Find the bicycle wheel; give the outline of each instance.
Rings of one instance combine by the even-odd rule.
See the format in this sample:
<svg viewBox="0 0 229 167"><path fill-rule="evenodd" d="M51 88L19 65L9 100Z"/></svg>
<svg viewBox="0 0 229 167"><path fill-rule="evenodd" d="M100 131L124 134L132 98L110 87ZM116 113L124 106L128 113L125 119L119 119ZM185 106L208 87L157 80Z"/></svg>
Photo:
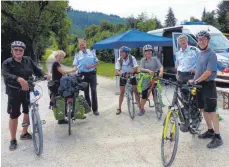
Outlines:
<svg viewBox="0 0 229 167"><path fill-rule="evenodd" d="M179 129L178 120L174 112L169 112L165 119L164 123L163 127L164 126L162 134L161 150L161 154L162 162L164 167L170 167L174 161L177 152L179 137Z"/></svg>
<svg viewBox="0 0 229 167"><path fill-rule="evenodd" d="M157 88L154 89L153 98L155 107L155 111L157 115L157 118L160 120L162 116L163 110L162 109L162 105L160 101L160 94Z"/></svg>
<svg viewBox="0 0 229 167"><path fill-rule="evenodd" d="M68 123L68 132L70 136L71 134L71 129L72 117L71 119L72 108L73 104L70 102L69 101L67 105L67 109Z"/></svg>
<svg viewBox="0 0 229 167"><path fill-rule="evenodd" d="M131 118L133 120L135 116L135 106L133 105L135 105L133 93L132 91L128 91L127 95L127 99L128 111Z"/></svg>
<svg viewBox="0 0 229 167"><path fill-rule="evenodd" d="M33 141L35 152L37 155L41 155L43 151L43 137L42 126L39 113L37 110L33 110L31 114L32 114L32 127L33 131L32 135Z"/></svg>

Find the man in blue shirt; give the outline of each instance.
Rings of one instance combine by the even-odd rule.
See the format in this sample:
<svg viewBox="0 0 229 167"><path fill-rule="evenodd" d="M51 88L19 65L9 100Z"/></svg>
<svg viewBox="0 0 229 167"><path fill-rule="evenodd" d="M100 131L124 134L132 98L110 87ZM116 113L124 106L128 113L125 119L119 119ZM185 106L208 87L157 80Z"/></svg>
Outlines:
<svg viewBox="0 0 229 167"><path fill-rule="evenodd" d="M215 52L210 48L209 49L210 34L206 31L201 31L197 34L198 44L201 50L200 54L198 57L196 66L196 70L194 80L190 80L189 82L202 85L202 88L198 91L197 92L197 103L198 107L203 113L208 129L205 133L199 135L199 138L203 139L212 138L212 141L206 146L209 148L215 148L222 145L224 143L223 142L220 135L219 128L219 122L218 117L216 112L217 102L217 96L216 85L214 79L216 78L217 74L217 57Z"/></svg>
<svg viewBox="0 0 229 167"><path fill-rule="evenodd" d="M98 109L97 90L97 83L96 68L98 61L97 56L96 58L95 52L91 51L92 50L87 49L86 41L82 40L79 40L80 51L76 54L74 59L73 64L77 69L84 77L84 81L88 83L88 87L86 88L84 92L85 98L87 101L90 107L92 106L93 113L96 115L99 115ZM91 89L91 93L92 103L91 101L89 93L89 84Z"/></svg>
<svg viewBox="0 0 229 167"><path fill-rule="evenodd" d="M199 52L199 51L196 47L190 46L188 44L188 40L187 36L183 35L180 35L178 38L178 42L181 48L180 49L176 54L177 73L177 78L179 82L183 83L187 83L189 81L187 80L193 79L194 75L194 71L196 64L197 56Z"/></svg>
<svg viewBox="0 0 229 167"><path fill-rule="evenodd" d="M178 38L178 42L181 48L180 49L177 53L176 51L176 56L177 74L177 79L180 83L185 84L186 84L189 80L194 78L194 70L196 65L197 55L199 54L199 50L197 48L188 45L188 37L185 35L180 35ZM188 90L182 90L182 97L186 100L188 100L188 96L189 92Z"/></svg>

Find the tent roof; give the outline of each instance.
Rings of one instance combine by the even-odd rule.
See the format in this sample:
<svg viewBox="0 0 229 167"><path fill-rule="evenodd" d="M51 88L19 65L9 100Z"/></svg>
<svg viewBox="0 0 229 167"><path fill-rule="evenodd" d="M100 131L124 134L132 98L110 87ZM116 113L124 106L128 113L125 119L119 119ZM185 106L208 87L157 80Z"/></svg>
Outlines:
<svg viewBox="0 0 229 167"><path fill-rule="evenodd" d="M130 30L117 35L113 36L101 41L94 44L93 48L96 49L112 49L119 48L122 46L127 46L131 48L135 48L142 47L147 44L149 44L153 46L172 46L172 40L171 38L167 38L165 37L152 35L138 30L132 29Z"/></svg>

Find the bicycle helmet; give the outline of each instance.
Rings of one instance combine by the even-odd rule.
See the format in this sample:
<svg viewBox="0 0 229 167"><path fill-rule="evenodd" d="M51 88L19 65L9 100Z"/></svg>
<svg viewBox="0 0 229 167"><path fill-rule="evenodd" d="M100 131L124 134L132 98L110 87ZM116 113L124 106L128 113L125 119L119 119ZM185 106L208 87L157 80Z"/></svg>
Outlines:
<svg viewBox="0 0 229 167"><path fill-rule="evenodd" d="M196 38L199 39L197 38L207 37L210 41L210 37L211 38L209 33L205 30L200 31L198 34L197 32Z"/></svg>
<svg viewBox="0 0 229 167"><path fill-rule="evenodd" d="M145 45L143 48L143 52L150 50L153 51L153 47L150 45Z"/></svg>
<svg viewBox="0 0 229 167"><path fill-rule="evenodd" d="M25 49L26 47L26 46L23 42L19 41L15 41L11 43L11 48L17 47L21 47Z"/></svg>
<svg viewBox="0 0 229 167"><path fill-rule="evenodd" d="M119 49L122 51L127 52L125 53L130 53L131 50L129 50L131 49L126 46L123 46Z"/></svg>

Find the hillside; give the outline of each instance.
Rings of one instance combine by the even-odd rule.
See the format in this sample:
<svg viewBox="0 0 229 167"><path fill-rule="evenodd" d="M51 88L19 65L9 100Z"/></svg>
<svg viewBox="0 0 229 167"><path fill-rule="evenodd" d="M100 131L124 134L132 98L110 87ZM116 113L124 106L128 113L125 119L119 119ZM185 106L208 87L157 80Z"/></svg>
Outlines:
<svg viewBox="0 0 229 167"><path fill-rule="evenodd" d="M116 24L122 24L126 22L125 18L122 18L116 15L109 15L98 12L89 12L74 10L72 10L68 12L68 16L71 20L72 21L71 32L75 34L79 37L83 37L84 35L84 29L93 24L98 24L102 21L105 20L109 22L109 23Z"/></svg>

